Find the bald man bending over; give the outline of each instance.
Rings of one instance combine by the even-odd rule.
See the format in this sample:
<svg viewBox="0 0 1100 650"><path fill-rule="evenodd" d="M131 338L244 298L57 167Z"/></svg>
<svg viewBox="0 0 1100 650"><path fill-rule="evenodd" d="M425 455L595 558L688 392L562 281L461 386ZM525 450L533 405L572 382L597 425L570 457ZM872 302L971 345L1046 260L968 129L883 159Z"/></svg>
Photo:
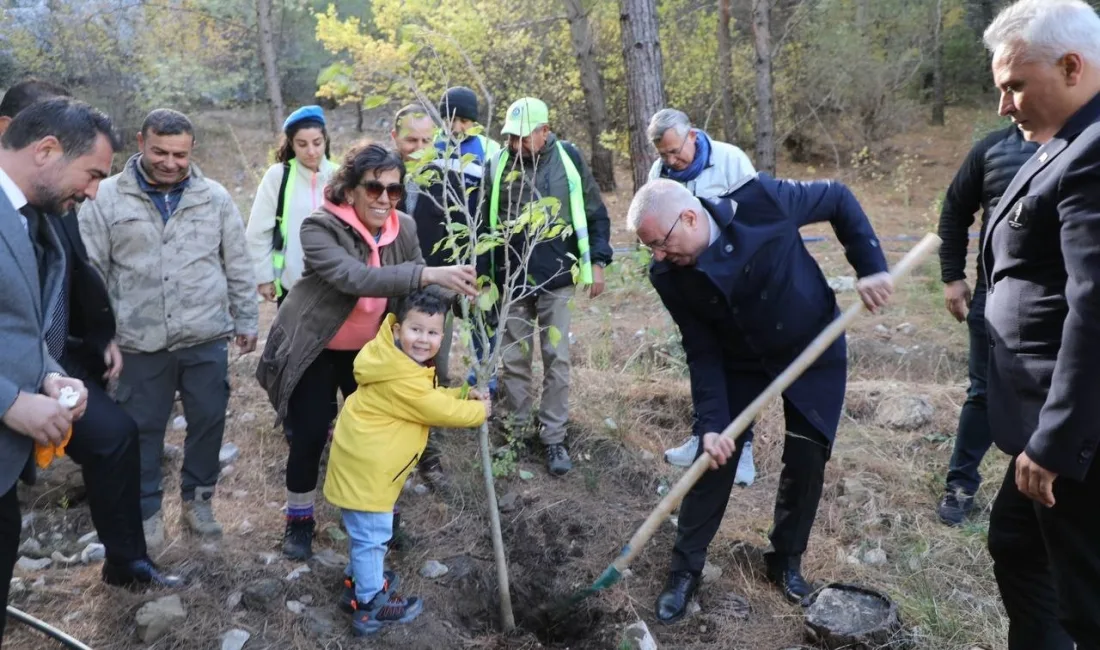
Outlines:
<svg viewBox="0 0 1100 650"><path fill-rule="evenodd" d="M878 240L858 201L845 186L831 181L795 182L758 174L747 177L728 194L714 199L699 199L679 183L666 179L651 180L635 196L628 214L629 226L654 254L648 276L679 328L689 367L694 416L693 434L701 437L700 452L711 455L711 468L686 496L681 507L669 581L656 603L657 619L666 624L681 620L699 583L709 544L722 522L742 446L719 435L839 313L834 293L800 237L800 226L829 221L860 279L856 287L867 308L876 310L889 300L893 287ZM787 434L769 548L766 553L768 577L791 603L808 604L811 589L801 574L801 563L822 491L825 464L829 458L844 399L846 375L846 344L843 335L782 395Z"/></svg>

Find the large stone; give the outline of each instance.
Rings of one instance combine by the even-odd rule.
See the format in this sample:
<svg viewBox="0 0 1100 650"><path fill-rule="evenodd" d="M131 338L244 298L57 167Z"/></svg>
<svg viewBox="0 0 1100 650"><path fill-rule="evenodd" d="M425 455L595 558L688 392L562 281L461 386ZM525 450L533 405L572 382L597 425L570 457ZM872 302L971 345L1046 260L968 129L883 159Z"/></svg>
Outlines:
<svg viewBox="0 0 1100 650"><path fill-rule="evenodd" d="M900 632L902 628L896 604L884 595L862 587L835 583L822 590L813 605L807 610L805 622L805 634L807 640L827 650L838 650L842 648L872 648L886 650L902 647Z"/></svg>
<svg viewBox="0 0 1100 650"><path fill-rule="evenodd" d="M219 462L223 468L235 462L240 456L240 448L234 443L230 442L223 445L219 452Z"/></svg>
<svg viewBox="0 0 1100 650"><path fill-rule="evenodd" d="M142 641L147 644L152 643L166 634L186 619L186 613L178 595L172 595L147 603L140 608L136 614L137 632Z"/></svg>
<svg viewBox="0 0 1100 650"><path fill-rule="evenodd" d="M877 425L892 429L905 430L914 430L926 425L930 422L934 413L934 409L926 397L920 396L896 396L887 398L878 404L875 415Z"/></svg>
<svg viewBox="0 0 1100 650"><path fill-rule="evenodd" d="M226 633L222 639L221 650L242 650L252 635L248 632L241 629L233 629Z"/></svg>
<svg viewBox="0 0 1100 650"><path fill-rule="evenodd" d="M619 646L634 650L658 650L657 644L644 621L639 620L626 628L624 632L624 644Z"/></svg>
<svg viewBox="0 0 1100 650"><path fill-rule="evenodd" d="M420 571L421 576L428 579L435 579L440 578L448 573L449 569L448 567L440 562L433 560L428 560L423 566Z"/></svg>
<svg viewBox="0 0 1100 650"><path fill-rule="evenodd" d="M268 578L253 583L244 588L242 592L242 602L245 607L251 610L267 610L272 608L283 592L283 585L279 580Z"/></svg>
<svg viewBox="0 0 1100 650"><path fill-rule="evenodd" d="M34 558L48 557L49 553L44 551L43 547L40 541L34 537L29 537L20 544L18 551L19 554L27 557Z"/></svg>
<svg viewBox="0 0 1100 650"><path fill-rule="evenodd" d="M15 566L16 573L30 573L43 570L49 567L54 561L49 558L33 559L23 556L18 559Z"/></svg>
<svg viewBox="0 0 1100 650"><path fill-rule="evenodd" d="M723 574L723 568L709 561L704 564L701 577L704 584L707 584L715 582L721 578Z"/></svg>

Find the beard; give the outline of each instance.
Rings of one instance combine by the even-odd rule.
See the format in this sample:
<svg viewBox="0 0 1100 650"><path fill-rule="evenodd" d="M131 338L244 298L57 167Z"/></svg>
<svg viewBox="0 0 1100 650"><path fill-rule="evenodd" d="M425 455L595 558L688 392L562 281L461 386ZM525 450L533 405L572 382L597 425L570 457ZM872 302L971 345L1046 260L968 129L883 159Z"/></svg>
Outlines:
<svg viewBox="0 0 1100 650"><path fill-rule="evenodd" d="M72 195L68 195L55 186L37 180L33 186L35 198L34 203L35 207L43 213L58 216L63 214L76 203Z"/></svg>

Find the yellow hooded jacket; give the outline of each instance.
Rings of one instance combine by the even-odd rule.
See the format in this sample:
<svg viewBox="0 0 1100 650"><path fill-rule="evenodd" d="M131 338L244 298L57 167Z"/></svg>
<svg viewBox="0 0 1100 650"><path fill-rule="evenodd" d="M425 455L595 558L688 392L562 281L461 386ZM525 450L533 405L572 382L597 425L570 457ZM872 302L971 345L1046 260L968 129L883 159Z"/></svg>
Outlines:
<svg viewBox="0 0 1100 650"><path fill-rule="evenodd" d="M354 372L358 388L345 402L335 427L323 491L327 500L337 507L362 512L391 512L407 476L415 468L426 445L429 427L476 427L485 421L485 410L480 401L462 399L463 389L436 388L434 368L422 366L396 347L393 335L394 313L386 317L376 337L362 348L354 361Z"/></svg>

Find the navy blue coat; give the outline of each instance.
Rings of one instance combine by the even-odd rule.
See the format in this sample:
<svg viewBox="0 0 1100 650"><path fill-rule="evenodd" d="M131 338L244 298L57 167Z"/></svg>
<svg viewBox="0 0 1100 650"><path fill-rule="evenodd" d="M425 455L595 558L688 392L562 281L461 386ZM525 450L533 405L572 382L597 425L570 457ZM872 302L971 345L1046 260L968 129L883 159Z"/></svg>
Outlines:
<svg viewBox="0 0 1100 650"><path fill-rule="evenodd" d="M1042 145L1017 173L991 217L981 249L989 287L985 311L991 347L988 387L989 418L995 444L1012 456L1024 452L1041 466L1064 477L1080 481L1088 475L1100 443L1100 215L1100 93L1075 113L1052 139Z"/></svg>
<svg viewBox="0 0 1100 650"><path fill-rule="evenodd" d="M695 435L721 431L839 314L836 299L823 273L803 243L798 228L811 223L830 222L859 278L888 270L887 263L871 224L853 194L842 184L829 181L801 182L775 179L759 173L727 195L702 202L720 228L719 238L700 256L695 267L679 267L666 262L652 262L649 279L680 329L690 371ZM828 440L834 440L844 399L846 375L846 344L842 336L783 394Z"/></svg>

